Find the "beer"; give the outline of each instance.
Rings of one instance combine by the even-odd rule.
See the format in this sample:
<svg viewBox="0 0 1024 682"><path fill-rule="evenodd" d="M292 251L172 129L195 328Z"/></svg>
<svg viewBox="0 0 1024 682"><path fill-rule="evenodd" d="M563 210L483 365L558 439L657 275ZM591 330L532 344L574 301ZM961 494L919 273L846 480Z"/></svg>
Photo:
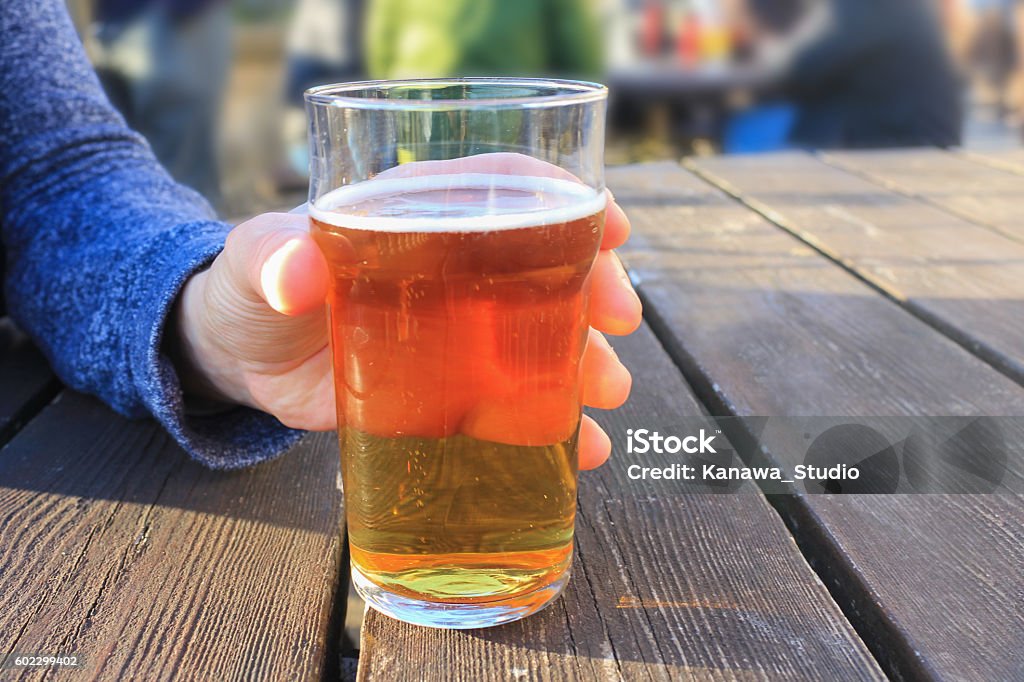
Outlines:
<svg viewBox="0 0 1024 682"><path fill-rule="evenodd" d="M588 282L603 230L604 194L564 178L464 173L411 178L377 178L335 190L319 198L311 210L312 232L329 263L332 276L329 311L349 538L355 577L397 596L440 604L522 603L524 610L551 599L543 590L564 580L570 564L576 499L577 445L581 410L580 363L587 336Z"/></svg>

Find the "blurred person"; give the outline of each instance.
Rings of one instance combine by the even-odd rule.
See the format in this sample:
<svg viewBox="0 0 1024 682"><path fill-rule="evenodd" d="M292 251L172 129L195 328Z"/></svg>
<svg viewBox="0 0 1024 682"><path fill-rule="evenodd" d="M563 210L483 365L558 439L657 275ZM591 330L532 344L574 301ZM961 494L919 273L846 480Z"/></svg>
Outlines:
<svg viewBox="0 0 1024 682"><path fill-rule="evenodd" d="M157 157L176 179L196 189L215 205L221 202L217 155L217 125L231 57L229 4L224 0L93 0L90 50L97 72L109 97L131 127L145 135Z"/></svg>
<svg viewBox="0 0 1024 682"><path fill-rule="evenodd" d="M1016 39L1016 72L1013 85L1015 95L1013 100L1016 107L1016 124L1023 140L1024 138L1024 0L1016 0L1013 16L1014 28Z"/></svg>
<svg viewBox="0 0 1024 682"><path fill-rule="evenodd" d="M724 124L722 134L722 149L727 153L755 153L777 151L791 146L789 140L797 114L797 107L779 95L766 98L729 115ZM773 41L781 41L783 36L792 36L807 12L811 0L795 0L768 2L751 0L746 6L736 11L736 21L746 39L741 57L746 62L766 61L764 57L766 46L773 47Z"/></svg>
<svg viewBox="0 0 1024 682"><path fill-rule="evenodd" d="M481 76L531 76L554 75L594 78L602 72L603 44L595 0L445 0L369 0L366 9L364 53L369 77L376 79L394 79ZM430 154L447 154L438 147L424 147L418 144L415 131L409 130L398 140L397 159L402 163L433 158ZM436 126L450 125L444 116L433 119Z"/></svg>
<svg viewBox="0 0 1024 682"><path fill-rule="evenodd" d="M1004 118L1012 108L1010 97L1011 82L1017 69L1017 51L1014 27L1014 12L1015 0L970 0L970 7L974 14L974 28L968 51L968 57L970 70L981 90L982 99L989 104L994 105L998 118Z"/></svg>
<svg viewBox="0 0 1024 682"><path fill-rule="evenodd" d="M287 167L278 173L278 184L283 189L295 189L304 186L308 177L308 152L303 94L307 88L328 83L360 80L366 76L362 52L362 31L365 0L298 0L288 33L287 52L287 70L285 84L285 109L282 134L286 151Z"/></svg>
<svg viewBox="0 0 1024 682"><path fill-rule="evenodd" d="M368 0L365 42L366 63L370 77L384 79L422 77L569 75L596 79L603 70L603 44L595 0L423 0Z"/></svg>
<svg viewBox="0 0 1024 682"><path fill-rule="evenodd" d="M962 71L966 71L969 60L970 45L975 27L973 13L970 7L970 0L937 0L941 20L945 30L949 50L958 68Z"/></svg>
<svg viewBox="0 0 1024 682"><path fill-rule="evenodd" d="M219 220L199 194L173 180L159 164L143 138L128 128L104 94L76 36L62 0L2 0L0 6L0 178L0 266L5 288L0 313L7 312L35 340L62 381L70 388L96 395L124 416L155 418L191 457L212 468L238 468L281 455L308 430L334 430L336 419L324 307L328 285L327 266L309 233L306 215L263 214L232 228ZM612 249L627 240L630 223L612 199L607 204L603 249L592 272L591 321L595 328L620 335L640 325L640 303ZM593 332L584 357L585 403L609 409L624 401L630 387L629 375L601 334ZM597 466L610 454L610 440L588 416L580 431L580 468Z"/></svg>
<svg viewBox="0 0 1024 682"><path fill-rule="evenodd" d="M749 7L761 31L759 57L768 72L778 80L780 94L795 107L792 125L785 137L788 145L815 148L853 148L928 145L952 146L960 142L963 113L958 79L941 30L937 8L932 0L749 0Z"/></svg>

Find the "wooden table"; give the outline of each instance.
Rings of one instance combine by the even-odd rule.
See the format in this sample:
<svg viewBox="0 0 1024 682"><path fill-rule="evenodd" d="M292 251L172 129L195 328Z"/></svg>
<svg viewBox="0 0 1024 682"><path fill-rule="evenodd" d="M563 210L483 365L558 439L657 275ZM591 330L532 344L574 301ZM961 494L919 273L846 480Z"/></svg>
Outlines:
<svg viewBox="0 0 1024 682"><path fill-rule="evenodd" d="M706 415L1024 415L1024 158L914 149L909 151L703 159L612 169L608 181L632 219L636 234L623 254L647 305L645 327L614 345L635 376L633 397L624 409L595 415L615 439L618 452L609 466L582 474L574 577L563 599L533 618L491 630L459 632L419 629L369 612L362 626L359 679L641 679L762 680L886 679L1024 680L1024 499L1011 495L812 495L801 491L767 496L749 482L730 495L682 494L667 483L628 481L623 443L626 428L670 428L682 418ZM336 679L341 671L346 565L336 446L330 434L309 436L284 457L242 472L216 474L190 462L154 423L119 418L95 400L60 388L41 357L9 327L3 327L0 386L0 652L80 653L85 670L61 673L69 679ZM793 464L784 444L765 437L761 456L786 468Z"/></svg>

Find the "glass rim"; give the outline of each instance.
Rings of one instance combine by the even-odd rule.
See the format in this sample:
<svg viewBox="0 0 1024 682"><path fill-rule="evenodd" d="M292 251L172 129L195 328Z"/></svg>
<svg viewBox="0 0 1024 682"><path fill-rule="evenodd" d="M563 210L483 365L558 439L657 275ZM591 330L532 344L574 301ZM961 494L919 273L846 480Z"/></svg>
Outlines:
<svg viewBox="0 0 1024 682"><path fill-rule="evenodd" d="M437 78L359 81L320 85L306 90L303 96L307 103L360 109L401 110L525 108L552 107L597 102L607 98L608 90L606 86L596 82L566 79L513 77L469 77L465 78ZM479 99L397 99L375 98L352 94L358 91L407 87L457 86L460 85L477 85L503 87L533 87L541 90L540 94L505 97L486 97Z"/></svg>

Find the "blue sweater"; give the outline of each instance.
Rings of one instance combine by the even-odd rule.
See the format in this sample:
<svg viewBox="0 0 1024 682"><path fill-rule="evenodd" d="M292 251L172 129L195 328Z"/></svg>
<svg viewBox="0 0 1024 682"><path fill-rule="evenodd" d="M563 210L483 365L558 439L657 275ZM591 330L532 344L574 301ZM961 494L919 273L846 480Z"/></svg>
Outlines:
<svg viewBox="0 0 1024 682"><path fill-rule="evenodd" d="M270 415L242 407L214 417L186 416L175 368L160 349L168 315L186 279L209 264L221 249L230 226L216 220L213 211L198 194L174 182L157 162L145 141L125 124L103 94L61 0L1 0L0 9L0 222L6 270L4 280L7 312L35 339L62 380L73 389L94 394L128 417L154 416L194 458L213 468L237 468L281 454L303 434L286 428Z"/></svg>

